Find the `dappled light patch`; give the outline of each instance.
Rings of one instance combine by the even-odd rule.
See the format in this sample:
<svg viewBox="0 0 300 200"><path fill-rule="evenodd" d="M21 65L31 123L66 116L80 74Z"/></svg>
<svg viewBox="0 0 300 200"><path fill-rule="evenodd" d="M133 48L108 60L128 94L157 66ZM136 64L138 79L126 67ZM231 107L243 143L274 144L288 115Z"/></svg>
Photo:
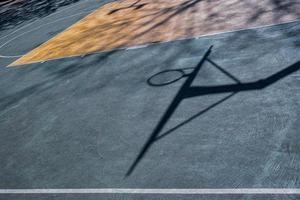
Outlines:
<svg viewBox="0 0 300 200"><path fill-rule="evenodd" d="M102 51L109 51L113 49L124 48L132 46L158 42L172 41L173 40L223 32L292 21L300 18L300 6L299 2L290 0L283 3L274 0L252 1L243 1L231 0L222 2L215 0L210 1L204 0L178 0L174 1L156 0L152 1L146 0L125 0L107 4L63 32L29 53L12 64L15 65L38 62L66 57L81 55Z"/></svg>

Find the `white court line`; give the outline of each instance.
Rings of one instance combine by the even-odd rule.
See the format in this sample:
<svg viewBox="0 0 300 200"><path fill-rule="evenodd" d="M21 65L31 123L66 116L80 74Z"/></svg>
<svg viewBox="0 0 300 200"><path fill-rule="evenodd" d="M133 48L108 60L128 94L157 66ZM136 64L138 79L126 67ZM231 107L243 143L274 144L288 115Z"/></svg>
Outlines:
<svg viewBox="0 0 300 200"><path fill-rule="evenodd" d="M41 20L41 19L36 19L38 20L34 20L34 21L29 23L29 24L23 26L11 32L4 36L0 37L0 40L9 36L29 26ZM47 18L60 13L66 10L79 5L83 3L89 2L91 0L85 0L87 1L80 2L76 4L72 5L69 6L57 11L58 12L55 12L45 17L46 18ZM43 19L45 18L41 18Z"/></svg>
<svg viewBox="0 0 300 200"><path fill-rule="evenodd" d="M44 26L54 23L76 16L83 14L94 12L95 10L99 9L98 7L91 10L86 11L78 13L58 19L53 21L36 27L28 31L22 33L12 38L4 43L0 45L0 49L1 49L8 44L20 37L35 30L37 30ZM84 3L90 2L92 0L88 0L75 4L53 13L45 17L48 18L51 16L56 15L66 10ZM38 19L26 25L25 25L14 31L5 36L1 37L0 40L9 36L31 25L41 20L42 19ZM23 56L25 55L4 55L0 54L0 58L18 58Z"/></svg>
<svg viewBox="0 0 300 200"><path fill-rule="evenodd" d="M237 188L215 189L137 189L133 188L131 189L125 188L127 189L119 188L104 188L102 189L0 189L0 194L183 194L181 195L197 194L201 195L202 194L300 194L300 189L296 188Z"/></svg>
<svg viewBox="0 0 300 200"><path fill-rule="evenodd" d="M95 10L93 9L94 10L82 12L65 17L61 18L45 24L38 26L35 28L28 31L22 33L14 37L1 45L0 44L0 49L4 47L5 46L18 38L35 30L37 30L44 26L46 26L50 24L56 23L56 22L60 21L76 16L84 14L91 12L92 12ZM0 53L0 58L15 58L25 56L23 55L1 55Z"/></svg>
<svg viewBox="0 0 300 200"><path fill-rule="evenodd" d="M148 46L149 46L149 44L145 44L143 45L138 45L130 47L127 47L126 50L131 50L135 49L144 48Z"/></svg>

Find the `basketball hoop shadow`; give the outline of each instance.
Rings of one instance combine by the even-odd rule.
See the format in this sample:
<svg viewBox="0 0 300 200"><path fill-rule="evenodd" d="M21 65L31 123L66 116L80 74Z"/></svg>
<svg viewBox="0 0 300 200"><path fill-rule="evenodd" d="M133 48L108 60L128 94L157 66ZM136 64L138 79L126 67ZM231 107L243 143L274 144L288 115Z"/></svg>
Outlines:
<svg viewBox="0 0 300 200"><path fill-rule="evenodd" d="M189 76L189 73L186 73L185 70L190 70L195 68L182 68L180 69L175 69L165 70L157 73L150 77L147 81L148 85L155 87L159 87L169 85L176 82L185 77ZM166 79L171 79L169 80L165 80ZM160 79L164 79L164 80L160 80Z"/></svg>
<svg viewBox="0 0 300 200"><path fill-rule="evenodd" d="M244 91L258 90L263 89L270 85L287 76L295 72L300 69L300 61L297 62L289 66L284 69L273 74L266 78L251 82L243 83L229 72L222 68L210 59L208 57L210 54L213 46L211 45L195 68L189 68L166 70L155 74L148 79L147 82L150 86L156 86L154 87L165 86L174 83L183 78L187 78L183 84L163 115L155 128L131 166L126 173L126 177L130 175L133 171L137 165L147 152L150 148L153 143L161 139L180 127L186 124L201 115L218 105L227 100L239 92ZM230 93L230 94L201 111L191 117L183 122L170 129L162 134L160 134L162 130L177 108L181 102L185 99L193 97L214 94L218 94L220 93ZM229 84L214 86L191 86L192 83L200 70L205 60L211 64L224 74L234 81L234 84ZM158 77L167 73L172 73L175 78L162 82L157 81ZM189 74L184 72L188 69L194 69Z"/></svg>

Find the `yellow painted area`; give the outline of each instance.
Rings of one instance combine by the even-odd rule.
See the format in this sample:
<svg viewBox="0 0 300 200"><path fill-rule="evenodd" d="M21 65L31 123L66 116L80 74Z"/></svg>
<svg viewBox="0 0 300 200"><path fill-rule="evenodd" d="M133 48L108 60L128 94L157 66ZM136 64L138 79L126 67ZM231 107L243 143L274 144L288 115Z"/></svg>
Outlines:
<svg viewBox="0 0 300 200"><path fill-rule="evenodd" d="M10 65L11 66L32 63L73 56L102 51L106 51L118 48L129 47L135 45L141 45L147 43L169 41L181 38L184 38L219 32L270 24L290 21L300 17L300 13L280 13L273 4L273 0L262 0L258 1L254 0L243 1L239 0L226 0L222 1L218 0L124 0L107 4L40 46L33 50ZM294 3L294 9L300 11L299 3Z"/></svg>

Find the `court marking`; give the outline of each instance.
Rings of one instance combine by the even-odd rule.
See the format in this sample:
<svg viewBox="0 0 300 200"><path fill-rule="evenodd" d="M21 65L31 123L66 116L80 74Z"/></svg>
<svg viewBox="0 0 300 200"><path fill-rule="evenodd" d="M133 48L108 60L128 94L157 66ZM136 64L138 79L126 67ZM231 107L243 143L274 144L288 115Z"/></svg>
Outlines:
<svg viewBox="0 0 300 200"><path fill-rule="evenodd" d="M0 194L173 194L190 195L194 194L198 195L213 194L268 194L300 194L300 188L226 188L222 188L216 189L218 188L196 189L151 189L129 188L106 188L92 189L86 188L88 189L0 189Z"/></svg>
<svg viewBox="0 0 300 200"><path fill-rule="evenodd" d="M90 9L92 10L82 12L55 20L51 22L46 23L39 26L28 31L24 32L20 34L1 44L0 45L0 50L5 46L20 37L35 30L37 30L44 26L55 23L59 21L65 20L65 19L69 18L83 14L89 13L93 12L99 8L97 7L98 8ZM94 0L85 0L87 1L80 2L61 9L45 17L46 18L48 18L56 15L61 13L62 12L72 8L79 5L93 1L96 1ZM4 36L0 37L0 40L4 39L11 35L16 33L32 25L37 22L41 21L41 19L37 19L25 25L20 27ZM0 52L0 58L7 59L15 58L19 58L27 54L17 55L2 55ZM102 5L102 6L108 3L111 3L109 2L106 3ZM44 63L44 61L43 61L39 63ZM4 67L9 67L9 65L8 65Z"/></svg>
<svg viewBox="0 0 300 200"><path fill-rule="evenodd" d="M22 33L14 37L0 45L0 49L1 49L8 44L12 42L18 38L22 36L35 30L37 30L44 26L58 22L69 18L83 14L89 13L93 12L98 9L98 7L90 10L78 13L55 20L51 22L46 23L36 27L28 31ZM48 18L54 15L56 15L64 11L72 8L79 5L92 1L92 0L86 0L86 1L75 4L58 11L47 16L44 18ZM34 21L26 25L25 25L10 33L5 36L1 37L0 40L9 36L27 27L32 25L37 22L41 20L39 19L38 19ZM27 54L17 55L4 55L0 54L0 58L18 58L23 56ZM83 18L86 17L85 15ZM59 32L58 34L60 34ZM96 0L93 0L94 1Z"/></svg>
<svg viewBox="0 0 300 200"><path fill-rule="evenodd" d="M12 42L18 38L31 32L35 30L41 29L40 28L48 25L51 24L55 23L59 21L62 21L69 18L80 15L88 13L93 11L92 9L91 11L87 11L79 13L65 17L61 18L45 24L39 26L35 28L28 31L22 33L14 37L1 45L0 44L0 49L1 49L8 44ZM18 55L4 55L0 54L0 58L15 58L24 56L26 54Z"/></svg>
<svg viewBox="0 0 300 200"><path fill-rule="evenodd" d="M42 19L37 19L33 21L13 31L4 36L0 37L0 40L9 36L29 26L41 20ZM86 3L90 1L93 1L91 0L85 0L87 1L80 2L76 4L69 6L57 11L58 12L55 12L47 16L44 17L47 18L57 14L61 13L61 12L74 7L81 4Z"/></svg>
<svg viewBox="0 0 300 200"><path fill-rule="evenodd" d="M68 56L51 59L43 60L43 64L45 62L63 59L68 58L72 58L79 57L83 55L85 56L90 55L98 54L100 53L104 53L121 50L132 50L159 44L164 44L166 43L179 41L193 39L202 39L206 37L217 36L223 34L228 34L238 32L249 31L259 29L263 29L265 28L278 26L288 24L300 22L300 19L290 21L281 23L264 25L248 28L238 29L221 32L217 32L213 33L190 37L180 38L173 40L169 40L152 43L146 43L142 45L138 45L127 47L116 48L109 50L98 51L86 53L84 54L79 54ZM15 67L18 65L13 65L14 62L5 67L9 68L11 67ZM32 63L27 63L29 64L42 63L40 62L30 62ZM28 65L26 64L22 65L19 66L21 66Z"/></svg>

